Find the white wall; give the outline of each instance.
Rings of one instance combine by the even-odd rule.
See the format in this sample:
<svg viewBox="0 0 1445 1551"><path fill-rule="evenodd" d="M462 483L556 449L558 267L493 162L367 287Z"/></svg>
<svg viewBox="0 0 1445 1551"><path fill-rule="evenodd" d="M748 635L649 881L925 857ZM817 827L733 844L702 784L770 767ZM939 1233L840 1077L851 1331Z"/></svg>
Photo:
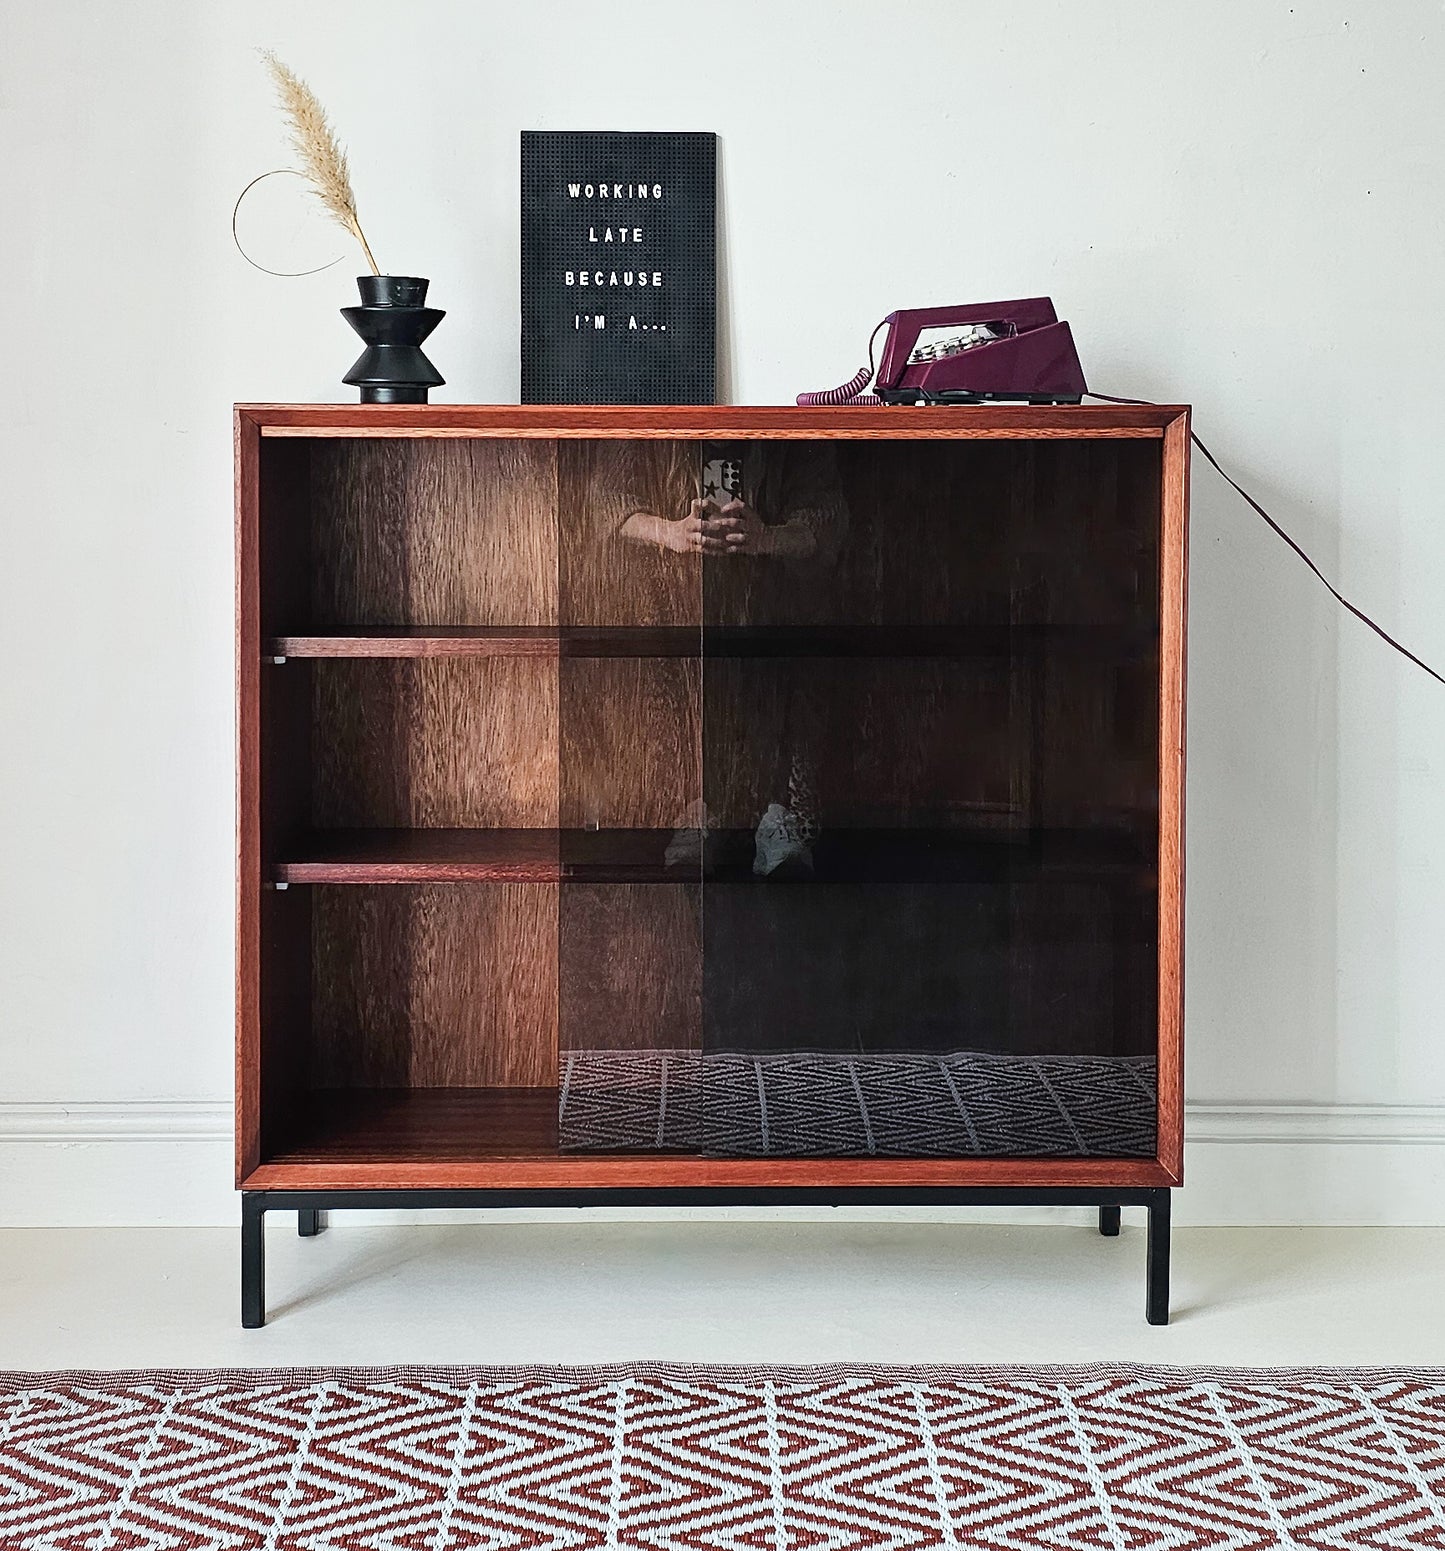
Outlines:
<svg viewBox="0 0 1445 1551"><path fill-rule="evenodd" d="M230 405L234 399L335 400L356 345L339 319L355 266L286 282L250 270L230 247L229 207L244 181L288 157L254 47L271 45L318 89L349 144L362 213L383 268L428 274L448 317L433 340L447 401L512 401L517 394L517 135L520 128L709 128L720 132L726 352L734 401L771 404L850 375L876 318L894 306L1050 292L1072 322L1091 382L1103 391L1193 402L1199 432L1359 602L1429 659L1445 664L1444 438L1445 17L1439 4L1157 0L661 3L334 3L6 0L0 10L0 215L6 304L0 372L4 491L0 600L0 1218L11 1221L219 1220L231 1213L226 1117L230 1075L232 811ZM1195 1109L1184 1220L1445 1220L1445 1029L1441 1029L1445 692L1337 610L1294 558L1201 466L1194 483L1190 658L1188 1088Z"/></svg>

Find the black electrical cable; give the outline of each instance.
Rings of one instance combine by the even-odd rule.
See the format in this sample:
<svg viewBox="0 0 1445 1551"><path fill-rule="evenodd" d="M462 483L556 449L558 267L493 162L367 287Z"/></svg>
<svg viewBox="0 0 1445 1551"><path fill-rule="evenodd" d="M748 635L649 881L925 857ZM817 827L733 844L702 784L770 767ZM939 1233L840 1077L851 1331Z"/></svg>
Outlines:
<svg viewBox="0 0 1445 1551"><path fill-rule="evenodd" d="M1302 546L1224 469L1205 443L1191 429L1191 440L1216 471L1290 549L1294 551L1341 606L1366 625L1391 647L1440 683L1445 684L1445 677L1394 638L1367 614L1348 599L1334 586ZM1152 402L1109 395L1090 391L1086 396L1113 403L1153 408Z"/></svg>

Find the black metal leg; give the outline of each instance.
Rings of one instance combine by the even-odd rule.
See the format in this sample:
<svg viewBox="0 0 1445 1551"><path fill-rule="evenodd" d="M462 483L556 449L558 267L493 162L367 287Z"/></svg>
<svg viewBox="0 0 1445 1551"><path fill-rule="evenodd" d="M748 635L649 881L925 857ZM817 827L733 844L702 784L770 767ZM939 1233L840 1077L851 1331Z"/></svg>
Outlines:
<svg viewBox="0 0 1445 1551"><path fill-rule="evenodd" d="M259 1328L265 1325L265 1265L264 1220L266 1205L265 1196L258 1192L242 1192L241 1264L241 1320L243 1328Z"/></svg>
<svg viewBox="0 0 1445 1551"><path fill-rule="evenodd" d="M1146 1320L1152 1325L1165 1325L1169 1323L1170 1278L1170 1224L1171 1192L1167 1187L1153 1191L1148 1207Z"/></svg>
<svg viewBox="0 0 1445 1551"><path fill-rule="evenodd" d="M298 1211L298 1235L302 1237L309 1237L318 1235L326 1226L325 1213L317 1208L303 1208Z"/></svg>
<svg viewBox="0 0 1445 1551"><path fill-rule="evenodd" d="M1120 1232L1121 1214L1121 1208L1116 1204L1099 1206L1099 1233L1104 1236L1118 1236Z"/></svg>

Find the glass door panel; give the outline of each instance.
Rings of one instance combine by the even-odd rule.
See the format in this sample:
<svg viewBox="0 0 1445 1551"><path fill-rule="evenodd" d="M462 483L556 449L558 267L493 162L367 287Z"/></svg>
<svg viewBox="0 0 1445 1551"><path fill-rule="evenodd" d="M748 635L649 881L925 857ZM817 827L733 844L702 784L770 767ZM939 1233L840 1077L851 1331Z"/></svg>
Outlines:
<svg viewBox="0 0 1445 1551"><path fill-rule="evenodd" d="M743 541L703 556L702 794L713 830L702 883L702 1148L718 1155L1150 1155L1154 1152L1157 910L1158 448L1148 443L705 443L703 477L732 496Z"/></svg>
<svg viewBox="0 0 1445 1551"><path fill-rule="evenodd" d="M699 1151L701 1069L701 555L675 545L675 525L697 493L698 461L694 443L575 440L558 444L559 705L558 1114L559 1145L563 1151Z"/></svg>

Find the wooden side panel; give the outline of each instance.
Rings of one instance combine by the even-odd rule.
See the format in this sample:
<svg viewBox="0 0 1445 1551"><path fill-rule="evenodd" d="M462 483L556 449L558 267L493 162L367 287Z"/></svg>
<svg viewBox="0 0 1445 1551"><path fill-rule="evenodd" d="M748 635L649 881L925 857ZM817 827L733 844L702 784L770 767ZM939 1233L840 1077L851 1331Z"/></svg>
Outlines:
<svg viewBox="0 0 1445 1551"><path fill-rule="evenodd" d="M267 440L260 445L260 498L257 516L259 535L260 613L264 652L267 638L288 629L292 622L309 618L313 565L310 491L313 443L305 440ZM336 444L320 444L327 449Z"/></svg>
<svg viewBox="0 0 1445 1551"><path fill-rule="evenodd" d="M479 827L552 828L558 824L557 706L558 666L556 659L491 657L317 662L313 664L314 824L326 827Z"/></svg>
<svg viewBox="0 0 1445 1551"><path fill-rule="evenodd" d="M1182 817L1187 411L1162 409L847 411L265 406L237 414L238 913L237 922L237 1172L247 1184L762 1183L1161 1183L1182 1177ZM1059 825L1158 811L1159 864L1157 986L1159 1062L1159 1163L1013 1160L974 1162L554 1159L548 1146L491 1147L467 1128L489 1112L482 1090L531 1089L546 1109L574 1011L588 1047L691 1044L700 960L690 885L516 884L317 887L261 899L266 832L292 828L297 810L321 825L376 827L676 827L702 790L702 674L758 673L757 664L563 656L338 660L260 669L268 636L450 626L690 625L701 616L702 567L690 557L620 545L616 516L635 499L666 506L679 446L701 438L832 440L854 508L833 573L798 620L913 625L918 619L992 628L996 600L1008 600L1007 630L1113 627L1158 610L1158 652L1110 664L1053 650L1044 672L998 672L998 698L951 709L974 763L962 775L912 759L905 778L881 764L886 743L905 761L932 670L914 661L894 710L867 659L835 665L847 681L823 696L826 754L815 761L864 822L875 805L884 823L919 808L934 789ZM308 1088L476 1092L448 1109L467 1124L372 1156L362 1122L309 1155L286 1139L313 1140L313 1121L284 1112ZM284 733L264 764L263 695L271 673L298 674L303 739ZM757 768L722 795L745 830L778 783ZM718 616L791 620L795 598L745 588L729 609ZM922 470L912 494L868 470L862 443ZM996 718L1030 728L1028 756L994 768ZM1069 743L1108 725L1108 752L1096 770L1068 758ZM756 703L739 728L758 747L785 749ZM1022 547L994 523L1009 508L1036 525ZM847 709L865 701L853 749ZM1132 518L1154 523L1152 553Z"/></svg>
<svg viewBox="0 0 1445 1551"><path fill-rule="evenodd" d="M258 1166L261 1155L261 1027L260 982L261 927L260 786L261 740L259 690L260 660L260 572L259 568L260 436L255 418L238 409L234 419L237 773L236 946L235 1157L238 1182Z"/></svg>
<svg viewBox="0 0 1445 1551"><path fill-rule="evenodd" d="M1186 683L1188 511L1190 448L1190 415L1184 410L1165 429L1161 486L1161 638L1159 750L1160 854L1159 933L1159 1161L1177 1183L1183 1183L1184 896L1185 687Z"/></svg>
<svg viewBox="0 0 1445 1551"><path fill-rule="evenodd" d="M259 966L261 1039L259 1144L262 1156L272 1156L304 1122L309 1088L308 1053L311 1017L312 954L311 947L313 889L265 890L260 895L260 961Z"/></svg>
<svg viewBox="0 0 1445 1551"><path fill-rule="evenodd" d="M314 887L311 1084L316 1087L548 1086L557 1082L557 885L444 885Z"/></svg>
<svg viewBox="0 0 1445 1551"><path fill-rule="evenodd" d="M557 451L552 442L488 439L448 442L400 438L317 443L312 454L311 500L314 513L313 623L318 627L409 625L540 625L557 623Z"/></svg>

